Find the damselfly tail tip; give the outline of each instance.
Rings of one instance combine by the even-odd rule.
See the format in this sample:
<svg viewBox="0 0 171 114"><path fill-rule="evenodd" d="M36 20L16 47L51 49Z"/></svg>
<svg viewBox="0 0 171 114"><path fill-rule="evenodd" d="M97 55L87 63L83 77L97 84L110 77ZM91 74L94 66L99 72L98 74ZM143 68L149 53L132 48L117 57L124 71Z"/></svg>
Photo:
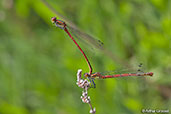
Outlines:
<svg viewBox="0 0 171 114"><path fill-rule="evenodd" d="M153 72L149 72L148 74L149 76L153 76Z"/></svg>

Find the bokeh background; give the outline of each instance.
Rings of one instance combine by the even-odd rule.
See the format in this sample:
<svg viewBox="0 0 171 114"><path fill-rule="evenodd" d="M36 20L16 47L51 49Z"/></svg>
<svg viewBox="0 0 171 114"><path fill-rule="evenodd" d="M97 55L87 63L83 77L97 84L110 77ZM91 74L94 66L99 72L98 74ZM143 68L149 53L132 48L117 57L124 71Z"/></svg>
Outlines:
<svg viewBox="0 0 171 114"><path fill-rule="evenodd" d="M122 67L127 68L138 65L138 63L143 63L147 72L154 72L154 77L136 77L120 78L101 80L96 80L97 88L88 90L92 101L93 107L96 107L97 114L141 114L141 109L169 109L171 105L171 17L171 1L167 0L82 0L78 1L72 0L51 0L47 1L48 5L44 2L40 0L1 0L0 3L0 114L87 114L90 109L88 105L83 103L80 98L82 89L77 87L76 82L76 74L78 69L82 69L84 73L89 71L87 65L83 57L77 48L64 31L56 27L52 24L50 19L55 16L60 19L66 18L74 23L79 28L83 31L92 35L104 42L104 47L110 54L106 54L103 50L92 48L86 44L81 45L88 56L93 66L95 72L101 72L111 70L116 70ZM123 62L120 63L111 56L116 56Z"/></svg>

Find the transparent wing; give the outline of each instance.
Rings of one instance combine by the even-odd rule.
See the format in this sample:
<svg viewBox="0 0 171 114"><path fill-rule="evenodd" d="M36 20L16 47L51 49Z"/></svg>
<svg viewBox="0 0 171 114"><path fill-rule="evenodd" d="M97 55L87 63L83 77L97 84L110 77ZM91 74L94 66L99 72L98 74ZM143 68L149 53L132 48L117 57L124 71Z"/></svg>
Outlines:
<svg viewBox="0 0 171 114"><path fill-rule="evenodd" d="M103 49L104 48L103 45L104 45L103 42L97 39L96 39L90 35L85 33L81 31L76 28L70 27L72 26L67 26L68 29L69 27L69 29L74 36L81 41L95 48L99 49Z"/></svg>
<svg viewBox="0 0 171 114"><path fill-rule="evenodd" d="M110 75L117 74L130 73L144 73L144 69L145 69L142 65L142 63L141 63L135 67L127 68L120 68L115 70L109 71L100 72L101 75Z"/></svg>

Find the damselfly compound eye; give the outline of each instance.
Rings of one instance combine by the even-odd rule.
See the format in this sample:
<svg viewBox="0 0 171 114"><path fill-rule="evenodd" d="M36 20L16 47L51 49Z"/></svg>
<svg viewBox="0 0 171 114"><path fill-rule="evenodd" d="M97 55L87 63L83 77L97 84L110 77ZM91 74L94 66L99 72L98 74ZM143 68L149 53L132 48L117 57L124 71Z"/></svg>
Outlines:
<svg viewBox="0 0 171 114"><path fill-rule="evenodd" d="M52 17L51 19L52 23L55 23L56 21L56 17Z"/></svg>

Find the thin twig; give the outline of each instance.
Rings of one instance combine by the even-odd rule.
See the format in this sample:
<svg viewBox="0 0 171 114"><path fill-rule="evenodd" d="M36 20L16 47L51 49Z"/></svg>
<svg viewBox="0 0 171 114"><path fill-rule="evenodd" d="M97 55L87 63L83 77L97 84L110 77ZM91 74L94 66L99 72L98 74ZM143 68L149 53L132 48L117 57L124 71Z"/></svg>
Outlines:
<svg viewBox="0 0 171 114"><path fill-rule="evenodd" d="M89 104L90 108L90 113L95 114L96 113L96 109L94 108L93 107L91 103L90 95L89 97L88 94L88 90L90 87L90 82L88 80L80 78L82 77L82 71L80 68L77 73L77 83L76 84L81 88L83 88L82 94L81 98L83 103L85 103Z"/></svg>

